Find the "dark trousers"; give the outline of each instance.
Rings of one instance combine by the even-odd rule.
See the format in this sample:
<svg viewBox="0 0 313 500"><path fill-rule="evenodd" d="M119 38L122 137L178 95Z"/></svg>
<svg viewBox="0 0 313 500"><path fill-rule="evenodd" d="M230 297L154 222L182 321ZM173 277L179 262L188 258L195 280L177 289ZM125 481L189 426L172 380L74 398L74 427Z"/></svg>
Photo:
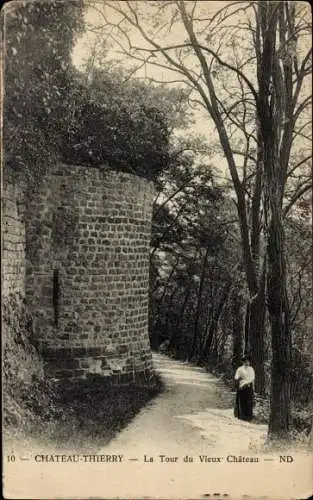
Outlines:
<svg viewBox="0 0 313 500"><path fill-rule="evenodd" d="M242 420L248 421L252 420L253 416L253 402L254 398L253 392L253 388L252 384L251 384L241 389L237 389L235 406L234 413L235 417Z"/></svg>

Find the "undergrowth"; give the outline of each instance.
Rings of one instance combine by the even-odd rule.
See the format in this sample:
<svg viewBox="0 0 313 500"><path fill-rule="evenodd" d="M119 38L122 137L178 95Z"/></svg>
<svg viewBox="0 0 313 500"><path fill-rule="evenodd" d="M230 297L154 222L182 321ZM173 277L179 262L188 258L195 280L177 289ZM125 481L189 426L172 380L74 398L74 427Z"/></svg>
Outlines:
<svg viewBox="0 0 313 500"><path fill-rule="evenodd" d="M5 341L3 348L3 423L5 439L12 442L31 438L57 448L77 448L81 449L101 446L105 444L119 431L128 424L137 413L150 401L162 391L163 385L159 377L155 374L151 386L134 385L124 386L112 386L103 379L78 381L74 384L66 381L57 382L44 377L43 362L33 342L32 322L27 313L22 298L15 294L4 301L2 317Z"/></svg>

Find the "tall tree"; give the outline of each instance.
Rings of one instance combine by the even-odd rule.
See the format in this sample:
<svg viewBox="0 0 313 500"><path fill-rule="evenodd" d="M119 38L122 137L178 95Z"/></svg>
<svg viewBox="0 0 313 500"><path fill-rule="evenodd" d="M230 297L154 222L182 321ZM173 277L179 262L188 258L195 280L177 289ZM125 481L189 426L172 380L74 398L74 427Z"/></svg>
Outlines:
<svg viewBox="0 0 313 500"><path fill-rule="evenodd" d="M257 47L260 62L258 74L258 83L259 91L257 105L258 115L262 137L264 173L264 201L266 214L267 251L268 259L267 296L272 338L271 410L269 430L270 434L281 437L288 434L290 423L290 396L291 340L290 310L287 289L286 254L283 202L293 136L297 119L303 103L298 104L298 97L305 74L308 70L306 64L312 51L308 52L299 69L296 60L295 46L297 39L295 5L287 2L263 2L258 4L257 17ZM296 72L297 80L294 87L294 72Z"/></svg>
<svg viewBox="0 0 313 500"><path fill-rule="evenodd" d="M264 260L265 247L260 238L264 225L267 239L268 291L267 299L271 321L273 353L272 408L270 430L272 434L285 434L288 429L288 372L290 336L289 331L288 306L284 281L278 288L276 280L285 274L284 263L283 208L286 183L291 173L289 162L299 145L298 139L308 140L309 124L305 118L311 104L310 92L305 82L311 71L310 13L305 3L271 2L271 8L267 2L233 2L216 9L213 2L113 2L107 1L104 12L97 6L103 30L109 29L120 55L136 63L138 72L144 66L147 78L156 79L151 67L163 72L163 81L172 74L167 81L186 86L190 93L190 103L199 105L212 120L216 128L222 150L227 162L235 193L241 239L243 260L249 293L249 338L257 374L257 390L264 390L263 352L265 292L264 288L266 271ZM298 200L310 187L310 178L304 185L298 184L289 200ZM266 120L270 128L272 135L265 131ZM147 21L147 11L151 14L152 24ZM282 338L286 338L286 348L281 347ZM310 162L310 153L303 163ZM301 168L301 160L297 165Z"/></svg>

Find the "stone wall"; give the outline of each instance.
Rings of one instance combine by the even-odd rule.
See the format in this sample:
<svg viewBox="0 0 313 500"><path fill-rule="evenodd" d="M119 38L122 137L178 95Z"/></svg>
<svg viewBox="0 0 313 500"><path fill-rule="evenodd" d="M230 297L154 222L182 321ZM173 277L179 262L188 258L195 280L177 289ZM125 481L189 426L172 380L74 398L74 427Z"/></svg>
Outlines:
<svg viewBox="0 0 313 500"><path fill-rule="evenodd" d="M2 190L2 284L2 298L8 297L10 294L19 295L22 299L25 295L25 236L24 213L24 198L22 186L17 185L12 182L6 182Z"/></svg>
<svg viewBox="0 0 313 500"><path fill-rule="evenodd" d="M113 172L105 168L93 168L61 165L46 177L36 192L32 193L27 202L26 232L27 242L26 291L27 303L34 320L34 332L47 362L46 373L54 377L84 378L90 375L106 376L119 383L149 379L151 375L151 354L148 335L148 306L149 254L152 208L154 189L152 183L131 174Z"/></svg>
<svg viewBox="0 0 313 500"><path fill-rule="evenodd" d="M14 408L12 393L16 388L20 389L33 383L34 377L39 378L43 377L43 364L31 341L31 324L25 303L25 250L24 193L23 184L7 178L2 187L2 252L1 307L3 370L3 392L6 412L10 412L10 408Z"/></svg>

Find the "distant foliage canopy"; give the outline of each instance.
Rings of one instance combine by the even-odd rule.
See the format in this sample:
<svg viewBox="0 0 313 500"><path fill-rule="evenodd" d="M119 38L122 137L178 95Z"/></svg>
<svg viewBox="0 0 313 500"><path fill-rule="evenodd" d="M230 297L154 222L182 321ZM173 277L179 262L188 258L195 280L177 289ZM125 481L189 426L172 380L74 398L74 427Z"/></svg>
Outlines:
<svg viewBox="0 0 313 500"><path fill-rule="evenodd" d="M5 14L5 84L4 117L5 168L32 177L41 176L49 167L59 161L70 164L93 165L107 164L112 168L130 172L153 180L169 164L169 128L165 112L151 102L146 100L146 93L137 94L135 101L126 97L125 88L133 83L110 82L108 77L100 77L101 85L90 86L72 64L71 52L78 35L83 32L83 6L80 1L54 2L45 3L34 1L7 7Z"/></svg>

